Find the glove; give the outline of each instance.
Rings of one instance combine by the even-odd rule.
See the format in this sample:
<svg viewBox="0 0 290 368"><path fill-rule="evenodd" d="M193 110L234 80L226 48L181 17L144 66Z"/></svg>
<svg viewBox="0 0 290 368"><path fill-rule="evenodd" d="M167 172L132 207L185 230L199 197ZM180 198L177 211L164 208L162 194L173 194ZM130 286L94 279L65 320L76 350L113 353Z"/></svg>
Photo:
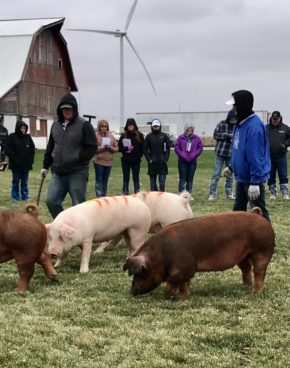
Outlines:
<svg viewBox="0 0 290 368"><path fill-rule="evenodd" d="M231 167L227 167L223 170L222 174L224 177L228 177L232 176L233 172L230 168Z"/></svg>
<svg viewBox="0 0 290 368"><path fill-rule="evenodd" d="M133 146L128 146L128 151L131 152L135 149L134 148Z"/></svg>
<svg viewBox="0 0 290 368"><path fill-rule="evenodd" d="M41 178L46 178L48 174L48 170L43 168L42 168L40 172L40 175L43 177Z"/></svg>
<svg viewBox="0 0 290 368"><path fill-rule="evenodd" d="M248 196L250 200L256 200L260 195L260 189L259 185L250 185L248 191Z"/></svg>

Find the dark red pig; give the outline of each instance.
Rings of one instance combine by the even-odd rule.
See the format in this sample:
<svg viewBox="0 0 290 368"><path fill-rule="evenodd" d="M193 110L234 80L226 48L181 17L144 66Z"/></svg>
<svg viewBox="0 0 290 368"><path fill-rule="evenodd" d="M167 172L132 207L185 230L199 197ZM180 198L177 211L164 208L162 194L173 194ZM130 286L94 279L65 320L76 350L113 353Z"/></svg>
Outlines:
<svg viewBox="0 0 290 368"><path fill-rule="evenodd" d="M17 266L20 278L17 289L18 291L22 292L26 291L30 280L33 275L36 261L41 265L47 277L52 280L56 279L57 274L51 263L50 257L45 250L47 239L47 232L45 227L37 217L38 213L37 206L30 204L26 206L25 211L20 211L6 210L0 211L0 263L8 261L14 258Z"/></svg>
<svg viewBox="0 0 290 368"><path fill-rule="evenodd" d="M255 208L251 212L227 212L208 215L178 222L167 226L147 240L136 252L126 260L123 269L128 270L129 276L134 275L130 293L137 295L149 292L159 286L162 282L166 282L165 292L167 297L174 297L179 292L182 298L188 297L190 281L196 272L223 271L238 265L242 272L243 285L252 285L251 272L253 268L254 280L252 288L253 293L261 293L267 267L274 251L275 237L271 224L264 219L259 208Z"/></svg>

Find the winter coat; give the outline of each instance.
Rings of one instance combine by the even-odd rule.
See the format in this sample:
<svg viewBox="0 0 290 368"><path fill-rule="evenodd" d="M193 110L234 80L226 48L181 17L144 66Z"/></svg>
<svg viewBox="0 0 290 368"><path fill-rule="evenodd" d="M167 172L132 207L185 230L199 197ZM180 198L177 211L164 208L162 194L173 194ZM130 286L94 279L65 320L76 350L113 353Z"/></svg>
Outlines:
<svg viewBox="0 0 290 368"><path fill-rule="evenodd" d="M143 155L144 136L141 132L134 130L136 131L131 131L127 130L127 131L121 134L118 144L119 146L119 151L122 152L122 156L121 160L131 164L138 163L140 162ZM124 147L123 142L124 139L130 139L131 141L131 145L133 146L133 150L131 151L128 150L128 147Z"/></svg>
<svg viewBox="0 0 290 368"><path fill-rule="evenodd" d="M158 174L167 175L168 173L168 169L167 162L169 158L170 152L170 147L171 143L168 135L164 133L160 130L156 131L153 131L147 135L144 141L144 155L148 163L148 175L160 175Z"/></svg>
<svg viewBox="0 0 290 368"><path fill-rule="evenodd" d="M194 133L191 137L186 134L181 134L177 139L176 143L175 144L175 151L179 159L179 160L184 161L188 163L194 162L201 153L202 153L203 149L203 145L200 138L196 135ZM190 150L186 150L189 145Z"/></svg>
<svg viewBox="0 0 290 368"><path fill-rule="evenodd" d="M20 129L21 126L25 126L27 133L28 125L22 121L17 121L14 134L12 133L8 136L6 149L6 153L9 159L9 168L14 171L22 172L31 170L34 162L35 150L35 146L30 134L23 134Z"/></svg>
<svg viewBox="0 0 290 368"><path fill-rule="evenodd" d="M78 115L78 105L74 96L69 93L62 98L57 108L58 120L54 122L52 126L48 143L44 156L43 164L43 168L47 169L51 166L52 171L59 175L66 175L88 167L91 159L96 152L97 148L96 136L92 125ZM72 105L74 109L74 115L71 121L67 125L65 129L63 128L64 118L62 111L59 107L66 103Z"/></svg>
<svg viewBox="0 0 290 368"><path fill-rule="evenodd" d="M8 131L4 126L0 126L0 149L1 151L0 162L4 161L5 157L5 153L7 140L8 136Z"/></svg>
<svg viewBox="0 0 290 368"><path fill-rule="evenodd" d="M271 157L275 158L280 157L286 154L287 152L287 147L290 146L290 127L283 123L281 118L281 123L277 126L272 125L271 121L271 119L269 125L267 127L268 135L270 147L270 153Z"/></svg>

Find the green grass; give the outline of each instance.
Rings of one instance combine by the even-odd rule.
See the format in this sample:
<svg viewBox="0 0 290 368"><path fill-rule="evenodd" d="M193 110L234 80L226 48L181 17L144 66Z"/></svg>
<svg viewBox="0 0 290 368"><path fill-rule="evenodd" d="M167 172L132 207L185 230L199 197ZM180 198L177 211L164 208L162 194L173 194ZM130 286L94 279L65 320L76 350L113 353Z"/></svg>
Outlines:
<svg viewBox="0 0 290 368"><path fill-rule="evenodd" d="M151 293L134 299L128 292L132 280L121 270L127 251L124 245L102 254L92 255L89 274L79 274L79 253L76 249L70 254L68 263L59 271L60 284L50 283L38 266L26 295L19 295L14 290L17 284L18 276L14 262L0 264L0 366L5 368L26 367L54 367L58 368L75 367L83 368L94 367L146 368L184 367L286 367L289 363L289 224L290 215L289 203L279 200L273 203L268 202L268 207L276 234L276 252L268 269L263 294L254 297L248 288L242 287L240 271L236 268L223 272L197 274L192 281L190 298L185 301L164 301L163 285ZM199 159L194 184L192 208L195 216L207 213L231 210L232 202L224 200L222 178L219 188L218 201L208 202L208 186L212 172L214 155L213 151L205 151ZM0 173L0 206L10 208L23 208L25 204L12 205L10 201L11 172ZM119 194L121 187L120 157L116 154L109 184L109 194ZM39 173L43 154L40 150L37 154L34 170L30 174L30 195L36 200L40 180ZM167 190L177 192L178 178L176 156L171 154ZM43 188L40 217L47 224L51 219L44 202L48 181L46 180ZM144 162L141 171L142 189L150 188ZM88 192L88 198L94 197L94 176L91 170ZM71 205L68 199L66 206Z"/></svg>

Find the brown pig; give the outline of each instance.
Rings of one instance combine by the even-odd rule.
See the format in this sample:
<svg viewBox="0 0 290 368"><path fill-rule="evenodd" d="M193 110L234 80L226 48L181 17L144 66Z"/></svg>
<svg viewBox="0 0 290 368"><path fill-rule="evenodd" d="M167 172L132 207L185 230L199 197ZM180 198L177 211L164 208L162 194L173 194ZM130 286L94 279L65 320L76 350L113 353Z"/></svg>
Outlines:
<svg viewBox="0 0 290 368"><path fill-rule="evenodd" d="M252 285L251 271L253 268L254 280L252 289L253 293L261 293L267 267L274 251L275 237L271 224L264 219L259 208L254 208L251 213L243 212L227 212L209 215L181 221L165 227L149 239L135 252L126 261L122 270L128 270L129 276L134 275L131 292L134 296L151 291L166 281L165 295L170 298L176 296L179 290L181 298L189 297L190 280L196 272L223 271L238 265L242 272L243 285Z"/></svg>
<svg viewBox="0 0 290 368"><path fill-rule="evenodd" d="M8 261L14 258L17 266L20 278L17 289L18 291L23 292L27 290L29 282L34 272L35 262L39 263L42 267L47 277L52 280L55 280L57 274L52 265L49 254L45 250L47 239L47 234L45 226L40 221L37 217L38 213L37 206L30 204L26 206L25 211L19 212L21 211L6 210L0 211L0 263Z"/></svg>

